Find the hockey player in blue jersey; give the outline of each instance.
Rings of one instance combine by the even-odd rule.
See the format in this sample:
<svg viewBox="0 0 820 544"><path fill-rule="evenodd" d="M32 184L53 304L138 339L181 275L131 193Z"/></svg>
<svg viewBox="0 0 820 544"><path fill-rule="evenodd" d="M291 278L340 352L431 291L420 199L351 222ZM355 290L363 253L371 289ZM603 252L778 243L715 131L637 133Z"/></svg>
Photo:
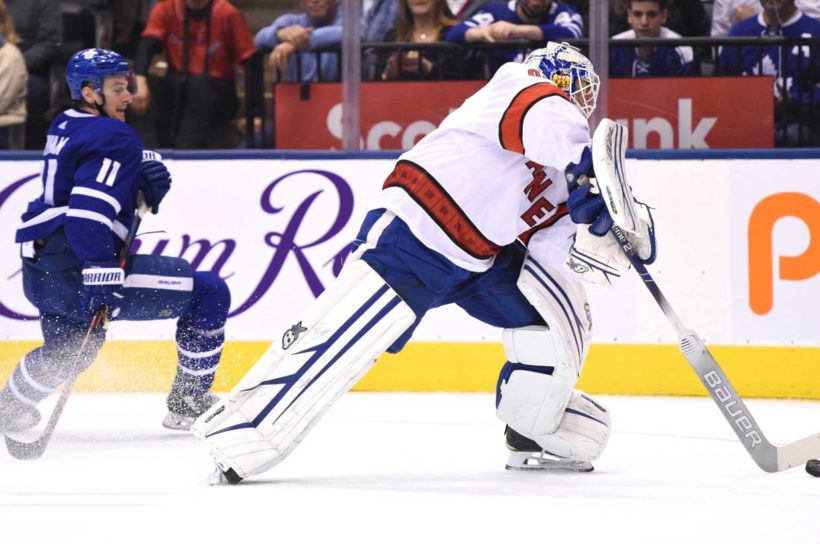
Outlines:
<svg viewBox="0 0 820 544"><path fill-rule="evenodd" d="M168 428L187 430L194 419L218 400L210 391L221 353L231 296L225 281L212 272L193 272L188 262L178 258L142 255L128 256L123 272L116 258L134 216L140 191L154 214L171 185L171 176L157 154L144 150L139 137L125 121L125 112L133 100L133 75L127 61L115 52L92 48L74 54L66 66L66 78L75 107L59 114L49 129L41 167L43 193L29 204L15 237L21 248L24 292L29 301L39 309L44 344L24 356L0 393L0 433L24 430L37 424L41 417L36 405L68 378L93 317L105 306L112 321L177 318L178 368L167 402L168 413L162 424ZM104 327L92 328L75 372L90 367L106 337Z"/></svg>

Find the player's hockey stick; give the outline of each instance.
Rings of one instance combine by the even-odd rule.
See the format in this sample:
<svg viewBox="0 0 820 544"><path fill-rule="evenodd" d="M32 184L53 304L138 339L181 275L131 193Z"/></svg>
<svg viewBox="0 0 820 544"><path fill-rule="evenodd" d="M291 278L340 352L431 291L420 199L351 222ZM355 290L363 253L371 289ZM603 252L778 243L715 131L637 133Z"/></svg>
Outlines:
<svg viewBox="0 0 820 544"><path fill-rule="evenodd" d="M617 225L612 227L612 232L638 274L678 334L680 350L707 390L752 458L760 468L767 472L779 472L805 463L809 460L820 456L820 432L789 444L778 446L771 444L723 371L697 334L693 331L686 328L674 311L643 263L638 258L623 231Z"/></svg>
<svg viewBox="0 0 820 544"><path fill-rule="evenodd" d="M777 447L769 442L739 395L717 362L696 333L686 327L678 317L652 277L637 255L624 230L635 231L637 225L631 189L626 181L624 165L625 150L627 138L626 128L605 118L595 132L593 139L593 159L598 185L614 223L611 232L678 335L680 350L707 390L754 461L766 472L776 472L804 464L809 460L820 456L820 433Z"/></svg>
<svg viewBox="0 0 820 544"><path fill-rule="evenodd" d="M73 360L69 373L69 377L66 382L44 430L41 436L32 442L25 442L16 440L5 434L4 438L9 454L18 459L25 460L36 459L42 456L49 443L69 397L80 374L77 370L92 332L105 323L107 316L107 307L103 306L92 319L82 342ZM141 223L142 218L147 208L143 202L141 202L125 240L119 255L119 265L124 267L132 244Z"/></svg>

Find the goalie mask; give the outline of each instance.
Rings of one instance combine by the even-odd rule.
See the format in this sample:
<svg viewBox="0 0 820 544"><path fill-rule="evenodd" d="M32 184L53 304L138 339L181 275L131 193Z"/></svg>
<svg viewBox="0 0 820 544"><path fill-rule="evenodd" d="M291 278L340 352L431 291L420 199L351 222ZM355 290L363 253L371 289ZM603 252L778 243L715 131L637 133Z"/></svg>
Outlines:
<svg viewBox="0 0 820 544"><path fill-rule="evenodd" d="M547 79L565 91L572 102L582 113L588 119L595 108L600 82L592 64L578 49L566 43L548 42L545 48L535 50L527 55L524 64L534 67Z"/></svg>

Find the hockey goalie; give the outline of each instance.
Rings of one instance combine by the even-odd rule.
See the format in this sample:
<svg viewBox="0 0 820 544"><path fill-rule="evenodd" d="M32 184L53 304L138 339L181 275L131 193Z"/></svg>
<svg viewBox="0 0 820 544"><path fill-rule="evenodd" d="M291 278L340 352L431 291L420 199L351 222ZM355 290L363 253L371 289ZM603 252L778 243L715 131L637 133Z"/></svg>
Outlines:
<svg viewBox="0 0 820 544"><path fill-rule="evenodd" d="M594 110L600 81L588 59L570 45L550 42L520 63L505 63L490 81L413 148L400 157L385 182L376 207L366 215L348 261L336 281L301 314L232 391L197 420L193 430L205 440L222 476L233 484L264 471L283 460L319 420L322 414L368 370L382 352L399 352L429 309L456 303L472 317L501 329L506 361L500 361L495 410L505 426L509 469L589 471L604 449L610 433L610 415L600 402L575 388L586 357L593 322L581 280L609 284L630 266L610 231L613 220L595 181L595 168L602 168L610 178L622 174L622 163L600 157L625 145L625 133L606 120L591 139L587 119ZM633 223L627 235L644 264L655 259L654 233L647 207L630 203ZM614 201L624 195L606 195Z"/></svg>

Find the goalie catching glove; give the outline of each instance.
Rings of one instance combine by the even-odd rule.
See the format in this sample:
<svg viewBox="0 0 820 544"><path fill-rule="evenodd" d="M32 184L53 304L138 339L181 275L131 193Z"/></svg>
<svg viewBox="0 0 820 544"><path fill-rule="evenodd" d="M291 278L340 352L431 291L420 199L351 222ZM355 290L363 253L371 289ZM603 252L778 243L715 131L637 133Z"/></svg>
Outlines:
<svg viewBox="0 0 820 544"><path fill-rule="evenodd" d="M608 231L603 235L595 235L592 225L579 224L566 264L568 268L586 280L603 285L609 285L631 267L630 262L612 233ZM638 223L642 229L642 235L625 232L637 255L644 264L650 264L655 261L656 251L654 225L649 206L634 200ZM603 213L608 214L605 208Z"/></svg>

